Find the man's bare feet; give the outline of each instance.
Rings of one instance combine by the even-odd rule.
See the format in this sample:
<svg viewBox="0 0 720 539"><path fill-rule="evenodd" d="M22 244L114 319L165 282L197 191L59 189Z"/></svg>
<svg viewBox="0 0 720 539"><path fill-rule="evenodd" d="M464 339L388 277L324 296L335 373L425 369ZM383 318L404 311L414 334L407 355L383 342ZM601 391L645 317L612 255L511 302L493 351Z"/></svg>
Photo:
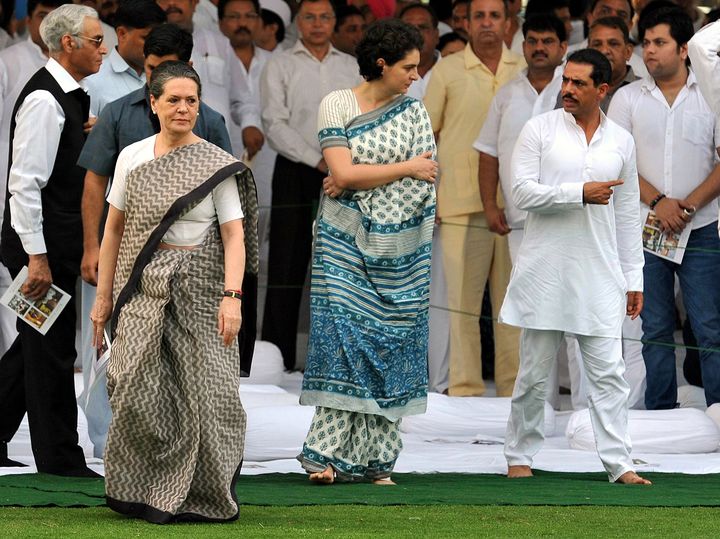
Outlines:
<svg viewBox="0 0 720 539"><path fill-rule="evenodd" d="M335 474L334 470L332 466L328 466L324 471L310 474L309 479L310 481L321 484L330 484L334 483L335 478Z"/></svg>
<svg viewBox="0 0 720 539"><path fill-rule="evenodd" d="M379 479L373 480L373 484L377 485L394 486L397 484L391 479L389 478L381 478L383 479Z"/></svg>
<svg viewBox="0 0 720 539"><path fill-rule="evenodd" d="M512 479L513 478L517 478L532 477L533 475L532 471L530 466L522 465L513 465L508 467L507 477Z"/></svg>
<svg viewBox="0 0 720 539"><path fill-rule="evenodd" d="M645 479L640 476L636 473L632 471L628 471L620 476L616 481L617 483L628 484L651 485L651 481Z"/></svg>

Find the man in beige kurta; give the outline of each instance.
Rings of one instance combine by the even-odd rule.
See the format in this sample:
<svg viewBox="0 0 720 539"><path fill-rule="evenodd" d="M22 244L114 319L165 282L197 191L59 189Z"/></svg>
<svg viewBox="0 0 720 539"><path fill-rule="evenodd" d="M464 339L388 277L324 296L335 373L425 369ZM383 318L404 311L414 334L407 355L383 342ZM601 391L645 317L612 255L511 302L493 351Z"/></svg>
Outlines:
<svg viewBox="0 0 720 539"><path fill-rule="evenodd" d="M459 396L479 396L485 392L481 369L480 333L478 319L485 285L489 281L494 320L503 301L511 269L507 240L488 230L479 193L478 174L478 155L472 145L482 126L492 99L501 86L515 77L527 65L522 57L508 50L502 42L509 25L505 3L501 0L472 0L469 11L469 27L470 41L465 49L444 59L435 66L424 100L431 119L433 130L438 136L438 158L441 174L438 190L437 214L441 219L440 233L447 283L450 314L450 353L449 394ZM518 366L519 333L516 329L495 323L495 379L498 397L511 395Z"/></svg>

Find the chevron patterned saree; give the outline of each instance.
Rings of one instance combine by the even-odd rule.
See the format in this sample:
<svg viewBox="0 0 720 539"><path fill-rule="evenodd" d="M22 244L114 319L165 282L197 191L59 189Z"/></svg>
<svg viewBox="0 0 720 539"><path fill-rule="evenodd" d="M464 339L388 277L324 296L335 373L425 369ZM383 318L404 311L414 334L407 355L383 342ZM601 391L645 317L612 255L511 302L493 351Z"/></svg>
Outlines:
<svg viewBox="0 0 720 539"><path fill-rule="evenodd" d="M108 369L108 392L113 415L105 455L107 505L119 512L159 523L183 520L225 521L238 518L238 506L233 487L242 459L246 418L238 394L241 371L238 347L224 347L217 333L217 314L224 283L223 247L218 226L212 227L201 245L191 250L156 249L171 222L209 194L218 183L232 174L237 174L242 203L255 192L252 177L242 164L210 144L201 143L183 147L138 167L128 174L125 229L121 244L115 283L114 339ZM242 208L252 216L257 217L257 203Z"/></svg>

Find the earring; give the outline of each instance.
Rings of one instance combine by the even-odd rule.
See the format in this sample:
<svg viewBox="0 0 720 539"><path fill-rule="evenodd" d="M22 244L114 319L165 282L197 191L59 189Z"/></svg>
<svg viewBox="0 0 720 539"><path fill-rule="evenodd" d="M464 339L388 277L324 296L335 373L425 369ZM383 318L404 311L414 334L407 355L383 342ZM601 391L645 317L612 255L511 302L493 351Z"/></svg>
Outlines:
<svg viewBox="0 0 720 539"><path fill-rule="evenodd" d="M154 109L150 109L152 110L152 114L155 115L157 114L155 109L153 108Z"/></svg>

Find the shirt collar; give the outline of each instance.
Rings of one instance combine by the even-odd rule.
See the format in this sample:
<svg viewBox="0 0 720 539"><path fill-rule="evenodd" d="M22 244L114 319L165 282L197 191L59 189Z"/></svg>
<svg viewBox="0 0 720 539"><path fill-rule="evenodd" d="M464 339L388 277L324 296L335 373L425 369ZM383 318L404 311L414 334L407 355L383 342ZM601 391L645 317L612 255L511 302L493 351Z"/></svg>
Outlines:
<svg viewBox="0 0 720 539"><path fill-rule="evenodd" d="M113 48L108 56L105 61L109 62L111 68L114 72L119 74L123 73L128 72L136 78L140 79L144 79L144 76L138 75L136 71L124 60L117 50L117 48Z"/></svg>
<svg viewBox="0 0 720 539"><path fill-rule="evenodd" d="M290 50L293 55L300 53L305 54L310 57L316 60L317 59L307 48L302 41L302 39L298 39ZM330 42L329 44L329 49L327 55L323 59L323 61L332 55L340 54L340 51L335 48Z"/></svg>
<svg viewBox="0 0 720 539"><path fill-rule="evenodd" d="M646 92L651 92L658 87L655 81L650 75L646 75L648 76L642 78L642 87ZM697 84L697 80L693 70L690 68L688 68L688 76L685 85L688 89Z"/></svg>
<svg viewBox="0 0 720 539"><path fill-rule="evenodd" d="M579 127L574 116L570 113L561 108L561 110L566 122ZM607 124L608 120L606 114L600 108L600 123L598 129L603 130Z"/></svg>
<svg viewBox="0 0 720 539"><path fill-rule="evenodd" d="M45 66L64 92L68 93L82 87L79 84L69 73L69 72L54 59L50 58Z"/></svg>
<svg viewBox="0 0 720 539"><path fill-rule="evenodd" d="M469 41L464 50L465 69L470 69L479 66L487 70L487 67L474 52ZM503 43L502 48L502 55L499 64L517 64L519 56L512 53Z"/></svg>

